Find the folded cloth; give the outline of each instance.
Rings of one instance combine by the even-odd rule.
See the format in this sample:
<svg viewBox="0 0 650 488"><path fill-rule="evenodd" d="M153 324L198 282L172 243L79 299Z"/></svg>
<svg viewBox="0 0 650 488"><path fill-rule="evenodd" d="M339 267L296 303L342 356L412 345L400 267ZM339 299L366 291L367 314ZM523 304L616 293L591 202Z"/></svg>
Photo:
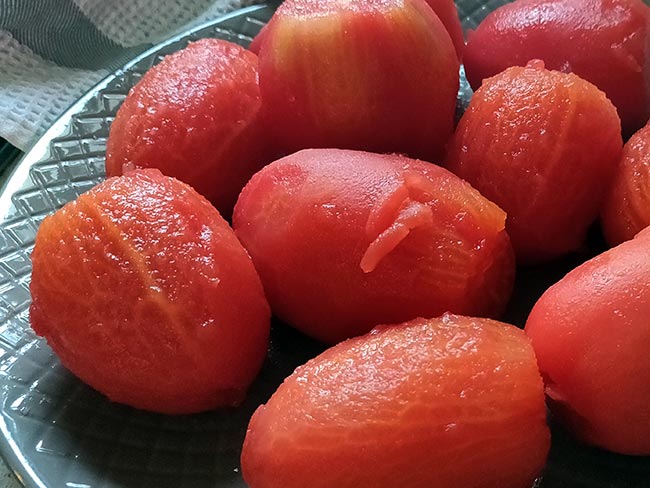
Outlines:
<svg viewBox="0 0 650 488"><path fill-rule="evenodd" d="M21 150L27 151L62 112L96 83L134 56L166 38L198 24L214 19L233 9L256 3L261 0L48 0L28 1L0 0L0 135Z"/></svg>

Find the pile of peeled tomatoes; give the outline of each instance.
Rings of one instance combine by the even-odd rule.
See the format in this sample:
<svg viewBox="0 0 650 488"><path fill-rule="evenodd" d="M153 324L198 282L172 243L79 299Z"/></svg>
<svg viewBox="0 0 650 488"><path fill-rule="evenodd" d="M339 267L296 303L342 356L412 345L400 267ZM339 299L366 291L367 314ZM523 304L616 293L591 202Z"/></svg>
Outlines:
<svg viewBox="0 0 650 488"><path fill-rule="evenodd" d="M325 351L296 369L251 418L241 454L242 475L251 488L530 487L543 471L551 442L548 419L563 425L578 441L626 455L650 456L650 230L650 116L649 10L641 0L517 0L493 11L465 40L452 0L285 0L248 49L220 39L204 39L164 58L132 88L112 123L106 157L107 180L43 220L33 252L31 324L47 340L67 368L113 401L168 414L185 414L240 405L267 356L271 317L324 344ZM503 316L522 295L520 276L586 253L588 238L600 242L597 252L541 293L518 328ZM455 117L461 64L475 92L464 114Z"/></svg>

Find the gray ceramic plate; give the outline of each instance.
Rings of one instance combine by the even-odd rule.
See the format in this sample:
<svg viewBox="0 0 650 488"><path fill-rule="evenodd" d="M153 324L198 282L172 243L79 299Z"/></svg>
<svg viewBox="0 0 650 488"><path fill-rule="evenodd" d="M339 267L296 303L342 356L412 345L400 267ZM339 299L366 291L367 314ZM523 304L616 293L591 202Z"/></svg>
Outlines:
<svg viewBox="0 0 650 488"><path fill-rule="evenodd" d="M28 319L30 266L29 256L39 222L48 214L98 183L104 177L104 151L110 123L125 95L145 71L165 55L184 47L189 41L208 36L219 37L246 45L273 13L270 6L250 7L170 40L145 53L102 82L73 106L18 164L0 193L0 451L27 487L68 488L133 487L143 488L186 487L245 487L239 472L239 454L249 417L294 367L320 351L321 347L280 324L274 324L269 358L246 403L239 408L183 417L154 415L111 403L63 369L49 348L30 331ZM549 487L633 488L650 487L650 463L647 458L626 458L575 445L562 431L556 429L549 464L538 486ZM520 274L515 303L507 318L519 324L538 294L569 267L587 256L581 254L542 271L530 270ZM466 27L472 27L502 1L459 0L459 11ZM461 108L471 92L462 89Z"/></svg>

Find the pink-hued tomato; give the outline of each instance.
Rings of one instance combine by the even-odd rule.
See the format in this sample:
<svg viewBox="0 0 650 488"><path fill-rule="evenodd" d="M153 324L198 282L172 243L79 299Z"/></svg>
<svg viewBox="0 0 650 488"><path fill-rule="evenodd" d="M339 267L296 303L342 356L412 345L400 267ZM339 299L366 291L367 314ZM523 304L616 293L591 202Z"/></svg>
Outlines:
<svg viewBox="0 0 650 488"><path fill-rule="evenodd" d="M453 43L459 59L461 59L465 44L463 31L458 14L458 11L454 0L426 0L426 2L434 11L446 29ZM265 37L268 30L267 26L265 25L251 43L248 49L257 54L258 54Z"/></svg>
<svg viewBox="0 0 650 488"><path fill-rule="evenodd" d="M540 369L545 380L551 410L580 440L623 454L650 455L650 355L647 348L650 340L650 232L642 232L637 238L623 243L579 266L545 292L533 308L524 330L531 337Z"/></svg>
<svg viewBox="0 0 650 488"><path fill-rule="evenodd" d="M288 153L305 148L336 148L399 153L436 162L444 156L445 146L453 131L456 98L459 87L459 61L451 39L441 21L424 0L372 0L355 2L296 0L287 0L280 5L264 32L265 38L259 49L259 76L264 112L277 145Z"/></svg>
<svg viewBox="0 0 650 488"><path fill-rule="evenodd" d="M514 277L514 256L505 228L505 213L468 184L441 167L396 155L382 155L351 150L317 149L304 150L274 162L256 174L242 191L233 216L235 232L250 254L261 277L273 311L279 317L309 335L329 343L365 333L378 324L399 322L421 316L438 316L446 311L481 316L499 316L509 298Z"/></svg>

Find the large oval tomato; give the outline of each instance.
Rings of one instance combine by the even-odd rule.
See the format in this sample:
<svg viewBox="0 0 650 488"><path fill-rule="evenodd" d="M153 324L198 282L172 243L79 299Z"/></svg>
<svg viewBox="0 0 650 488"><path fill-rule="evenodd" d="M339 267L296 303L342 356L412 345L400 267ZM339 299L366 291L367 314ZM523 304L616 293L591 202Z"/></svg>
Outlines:
<svg viewBox="0 0 650 488"><path fill-rule="evenodd" d="M582 440L619 453L642 455L650 455L650 355L647 348L650 342L650 232L643 232L637 238L626 242L596 257L575 269L544 293L532 310L525 328L533 343L553 412Z"/></svg>
<svg viewBox="0 0 650 488"><path fill-rule="evenodd" d="M460 121L450 147L446 166L508 212L507 229L520 264L547 261L577 249L583 242L588 228L598 215L601 203L619 162L622 146L620 123L614 107L602 91L578 76L545 69L541 61L533 61L526 67L513 67L485 81L473 97L467 110Z"/></svg>
<svg viewBox="0 0 650 488"><path fill-rule="evenodd" d="M256 174L243 190L235 209L233 225L238 236L249 252L261 277L274 314L308 334L329 343L367 332L376 324L398 322L421 316L436 316L448 311L470 315L493 316L501 313L510 295L514 272L514 259L505 226L505 213L465 182L441 167L400 156L331 149L301 151L272 163Z"/></svg>
<svg viewBox="0 0 650 488"><path fill-rule="evenodd" d="M80 378L113 400L139 408L166 413L189 413L240 403L265 358L268 344L270 313L259 278L249 257L226 222L211 205L188 185L163 175L156 169L134 171L105 181L44 220L39 229L33 254L30 319L35 332L45 337L64 365Z"/></svg>
<svg viewBox="0 0 650 488"><path fill-rule="evenodd" d="M259 79L264 113L270 118L269 129L279 146L287 153L306 148L340 148L382 152L397 152L437 163L443 156L446 144L453 131L455 107L459 83L459 60L449 35L439 18L423 0L387 0L370 2L329 0L285 0L278 9L265 30L259 53Z"/></svg>
<svg viewBox="0 0 650 488"><path fill-rule="evenodd" d="M242 453L242 475L251 488L519 488L530 487L544 464L550 443L542 383L530 342L520 329L494 320L447 315L436 319L416 319L407 323L380 327L369 334L340 343L300 367L286 379L269 401L258 409L250 421Z"/></svg>
<svg viewBox="0 0 650 488"><path fill-rule="evenodd" d="M453 0L426 0L426 2L434 11L446 29L455 47L458 58L461 59L465 45L463 30L459 17L457 7ZM268 30L267 23L252 41L248 49L258 55L262 44L267 35Z"/></svg>

